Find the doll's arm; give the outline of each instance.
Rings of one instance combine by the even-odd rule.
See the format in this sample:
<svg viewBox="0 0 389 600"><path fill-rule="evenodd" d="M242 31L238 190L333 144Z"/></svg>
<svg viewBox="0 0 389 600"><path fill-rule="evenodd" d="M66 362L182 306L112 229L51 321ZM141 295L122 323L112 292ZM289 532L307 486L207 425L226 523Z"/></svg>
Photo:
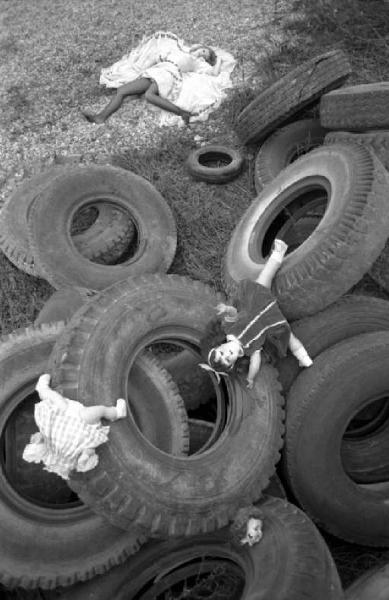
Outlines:
<svg viewBox="0 0 389 600"><path fill-rule="evenodd" d="M250 360L249 368L247 378L247 387L251 390L253 386L254 380L258 373L261 365L261 350L257 350L251 355Z"/></svg>
<svg viewBox="0 0 389 600"><path fill-rule="evenodd" d="M67 399L60 394L54 390L49 387L51 376L48 374L42 374L39 378L37 383L35 389L38 393L41 400L50 400L67 406Z"/></svg>

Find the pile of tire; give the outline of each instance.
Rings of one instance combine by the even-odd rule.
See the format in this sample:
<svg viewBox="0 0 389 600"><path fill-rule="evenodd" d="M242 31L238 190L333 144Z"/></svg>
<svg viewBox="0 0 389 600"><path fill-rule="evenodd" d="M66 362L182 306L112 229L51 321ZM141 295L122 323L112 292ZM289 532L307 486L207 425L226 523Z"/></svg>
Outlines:
<svg viewBox="0 0 389 600"><path fill-rule="evenodd" d="M312 127L313 148L295 160L298 147L263 188L237 224L222 263L227 294L233 295L239 280L258 276L275 237L284 237L290 250L274 281L274 291L294 331L314 359L314 365L302 371L293 356L263 365L251 391L239 377L224 378L219 385L214 376L200 370L200 341L218 303L227 299L208 285L167 272L176 248L176 227L169 208L151 184L132 173L114 167L79 167L49 175L43 183L15 192L28 197L16 216L16 203L10 200L2 214L1 247L22 268L27 265L57 288L32 325L0 339L0 583L12 599L23 589L46 599L254 598L263 600L340 599L345 595L331 554L318 528L353 543L384 547L389 545L389 302L378 298L345 294L370 270L381 253L389 233L389 175L370 144L324 140L323 123ZM109 441L98 448L99 463L91 472L72 474L67 484L40 466L23 463L21 453L36 425L33 423L34 389L39 374L51 372L52 384L62 395L89 405L113 405L118 397L127 397L130 415L111 424ZM323 108L331 94L338 94L350 71L346 57L335 51L306 63L261 94L238 117L236 128L244 143L269 142L272 133L301 110L318 101ZM75 215L92 207L112 224L112 209L123 212L126 248L114 241L118 230L114 224L108 237L110 246L91 255L76 239ZM252 510L263 522L263 538L253 546L242 545L240 534ZM91 239L101 238L93 223L80 234Z"/></svg>

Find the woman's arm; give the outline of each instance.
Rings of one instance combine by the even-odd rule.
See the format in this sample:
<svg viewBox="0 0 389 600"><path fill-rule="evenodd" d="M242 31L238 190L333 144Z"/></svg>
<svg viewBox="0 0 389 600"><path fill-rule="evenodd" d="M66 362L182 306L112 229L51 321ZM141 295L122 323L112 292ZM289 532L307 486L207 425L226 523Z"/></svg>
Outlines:
<svg viewBox="0 0 389 600"><path fill-rule="evenodd" d="M217 77L220 73L222 61L220 56L217 56L217 59L215 65L213 66L213 70L212 74Z"/></svg>

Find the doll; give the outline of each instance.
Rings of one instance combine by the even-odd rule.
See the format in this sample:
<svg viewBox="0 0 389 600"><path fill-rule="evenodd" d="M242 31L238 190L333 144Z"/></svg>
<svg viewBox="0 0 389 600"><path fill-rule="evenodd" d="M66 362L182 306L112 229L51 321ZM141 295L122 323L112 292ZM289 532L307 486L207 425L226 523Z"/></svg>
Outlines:
<svg viewBox="0 0 389 600"><path fill-rule="evenodd" d="M230 531L234 540L243 545L247 544L251 547L260 542L263 536L263 514L260 508L251 504L250 506L240 508L236 514L232 523L230 526Z"/></svg>
<svg viewBox="0 0 389 600"><path fill-rule="evenodd" d="M36 463L43 462L45 470L56 473L65 480L69 479L69 474L72 470L84 472L92 469L99 463L95 448L108 440L109 426L102 426L100 422L102 418L112 422L125 417L127 413L127 404L123 398L117 400L116 406L85 406L79 402L64 397L59 393L50 388L50 374L42 374L39 379L35 388L39 395L41 401L35 405L34 416L39 431L31 436L30 443L24 448L23 459L27 461Z"/></svg>
<svg viewBox="0 0 389 600"><path fill-rule="evenodd" d="M216 308L218 319L210 322L208 333L201 342L201 348L208 362L199 364L203 369L213 372L220 382L220 375L227 375L233 371L241 358L245 356L249 358L249 363L247 377L247 387L251 389L261 364L261 353L264 343L276 350L279 356L285 356L288 347L299 362L299 366L308 367L312 365L312 361L301 342L291 331L290 326L277 305L277 301L270 291L273 279L282 262L284 256L287 250L287 244L281 240L276 239L271 253L262 270L255 281L246 279L239 282L239 288L238 307L224 304L219 304Z"/></svg>

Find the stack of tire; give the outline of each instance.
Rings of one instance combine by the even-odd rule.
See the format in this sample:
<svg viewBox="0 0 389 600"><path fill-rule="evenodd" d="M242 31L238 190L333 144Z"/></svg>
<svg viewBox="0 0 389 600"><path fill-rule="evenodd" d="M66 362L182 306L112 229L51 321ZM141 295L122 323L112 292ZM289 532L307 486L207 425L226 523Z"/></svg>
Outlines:
<svg viewBox="0 0 389 600"><path fill-rule="evenodd" d="M337 599L344 597L333 559L313 520L325 530L353 542L382 547L389 544L387 475L388 411L383 364L389 351L388 304L384 300L354 296L340 298L361 278L381 252L389 230L389 212L384 210L389 178L379 159L364 146L338 144L317 149L295 161L262 190L236 227L225 255L224 270L226 289L233 294L239 279L257 274L280 227L286 227L285 239L297 248L288 255L275 280L275 293L295 332L315 359L313 367L300 373L293 356L264 366L251 391L239 377L218 382L199 369L199 343L218 303L227 299L201 282L165 273L173 260L176 241L174 221L156 189L134 174L110 167L84 167L58 173L34 195L23 215L28 247L22 264L31 263L59 292L43 310L34 326L3 337L0 346L0 419L3 442L0 495L0 583L18 595L20 588L35 590L46 598L106 600L188 597L188 588L192 597L253 598L268 600ZM111 425L109 442L98 449L99 463L93 471L72 474L68 485L37 467L27 475L20 454L34 428L32 416L37 376L48 370L52 376L52 386L68 397L92 406L98 402L113 405L118 397L127 397L131 415ZM76 248L72 226L77 211L104 204L128 212L133 226L134 252L96 263ZM242 545L230 525L240 513L249 514L253 503L263 522L263 538L253 546ZM300 100L309 84L339 55L332 53L301 70L305 78L297 96ZM293 203L292 220L300 209L310 205L303 215L305 234L288 226L287 217L273 227L274 216ZM286 434L281 465L297 507L286 500L282 489L270 487ZM196 419L195 407L211 397L216 417L212 423ZM350 70L342 54L332 82L321 87L321 92L341 84ZM318 157L310 167L302 167L311 155ZM164 349L174 345L175 351L166 358ZM286 176L288 184L274 181ZM304 239L313 222L313 232Z"/></svg>
<svg viewBox="0 0 389 600"><path fill-rule="evenodd" d="M286 401L286 432L281 464L290 492L298 505L324 530L349 542L367 546L389 547L389 379L387 366L389 359L388 302L380 298L352 295L345 296L367 272L381 287L383 297L389 290L388 248L389 226L389 83L383 82L333 89L346 79L347 67L343 53L336 51L312 59L261 93L238 117L236 129L243 143L258 144L255 163L255 184L258 194L234 230L224 261L224 277L227 290L233 295L238 281L246 277L253 278L260 272L275 236L289 243L289 252L275 278L273 289L284 313L292 323L292 329L306 347L314 362L312 368L301 371L292 356L277 363ZM317 103L319 119L298 119L302 109ZM372 587L355 585L355 590L364 588L364 594L350 591L349 598L375 598ZM387 588L382 597L389 597Z"/></svg>
<svg viewBox="0 0 389 600"><path fill-rule="evenodd" d="M13 262L31 274L43 276L57 289L32 326L3 337L0 346L2 460L0 506L1 549L0 580L10 597L31 589L31 597L86 596L88 579L102 597L111 597L112 580L134 595L145 586L158 576L165 591L192 578L208 587L210 578L219 588L228 571L227 593L241 588L246 575L255 590L260 576L263 593L270 594L282 576L284 590L296 589L296 598L308 589L317 597L338 596L341 584L325 544L310 520L285 500L281 484L273 483L280 498L262 496L279 461L283 430L283 400L275 368L266 365L253 391L234 379L220 387L199 369L199 342L218 302L226 299L201 282L165 273L175 255L176 233L174 220L162 197L148 182L130 172L110 167L74 167L47 172L23 184L9 200L2 214L2 247ZM34 387L39 374L48 371L52 373L52 385L66 396L90 405L99 402L113 404L118 396L127 396L131 412L130 418L112 424L109 443L100 447L98 468L85 474L73 474L68 484L39 466L23 462L22 451L35 427L32 410L37 398ZM227 527L240 509L257 501L267 529L260 547L242 548ZM121 232L136 239L134 252L122 259L118 249L123 247L117 235L123 219L114 220L116 210L129 213ZM188 418L188 411L213 396L215 422ZM92 209L98 218L80 233L73 229L76 215ZM175 343L180 350L162 360L152 345ZM155 556L181 563L173 581L163 573L167 569ZM266 555L274 543L282 545L269 570ZM291 567L285 572L282 554L294 546ZM306 582L305 570L309 563L314 575ZM268 571L268 582L262 582L261 568ZM151 537L161 539L139 548ZM110 570L109 579L95 577ZM252 560L257 565L254 574L250 574ZM136 562L125 560L136 552ZM210 559L204 562L204 546Z"/></svg>

